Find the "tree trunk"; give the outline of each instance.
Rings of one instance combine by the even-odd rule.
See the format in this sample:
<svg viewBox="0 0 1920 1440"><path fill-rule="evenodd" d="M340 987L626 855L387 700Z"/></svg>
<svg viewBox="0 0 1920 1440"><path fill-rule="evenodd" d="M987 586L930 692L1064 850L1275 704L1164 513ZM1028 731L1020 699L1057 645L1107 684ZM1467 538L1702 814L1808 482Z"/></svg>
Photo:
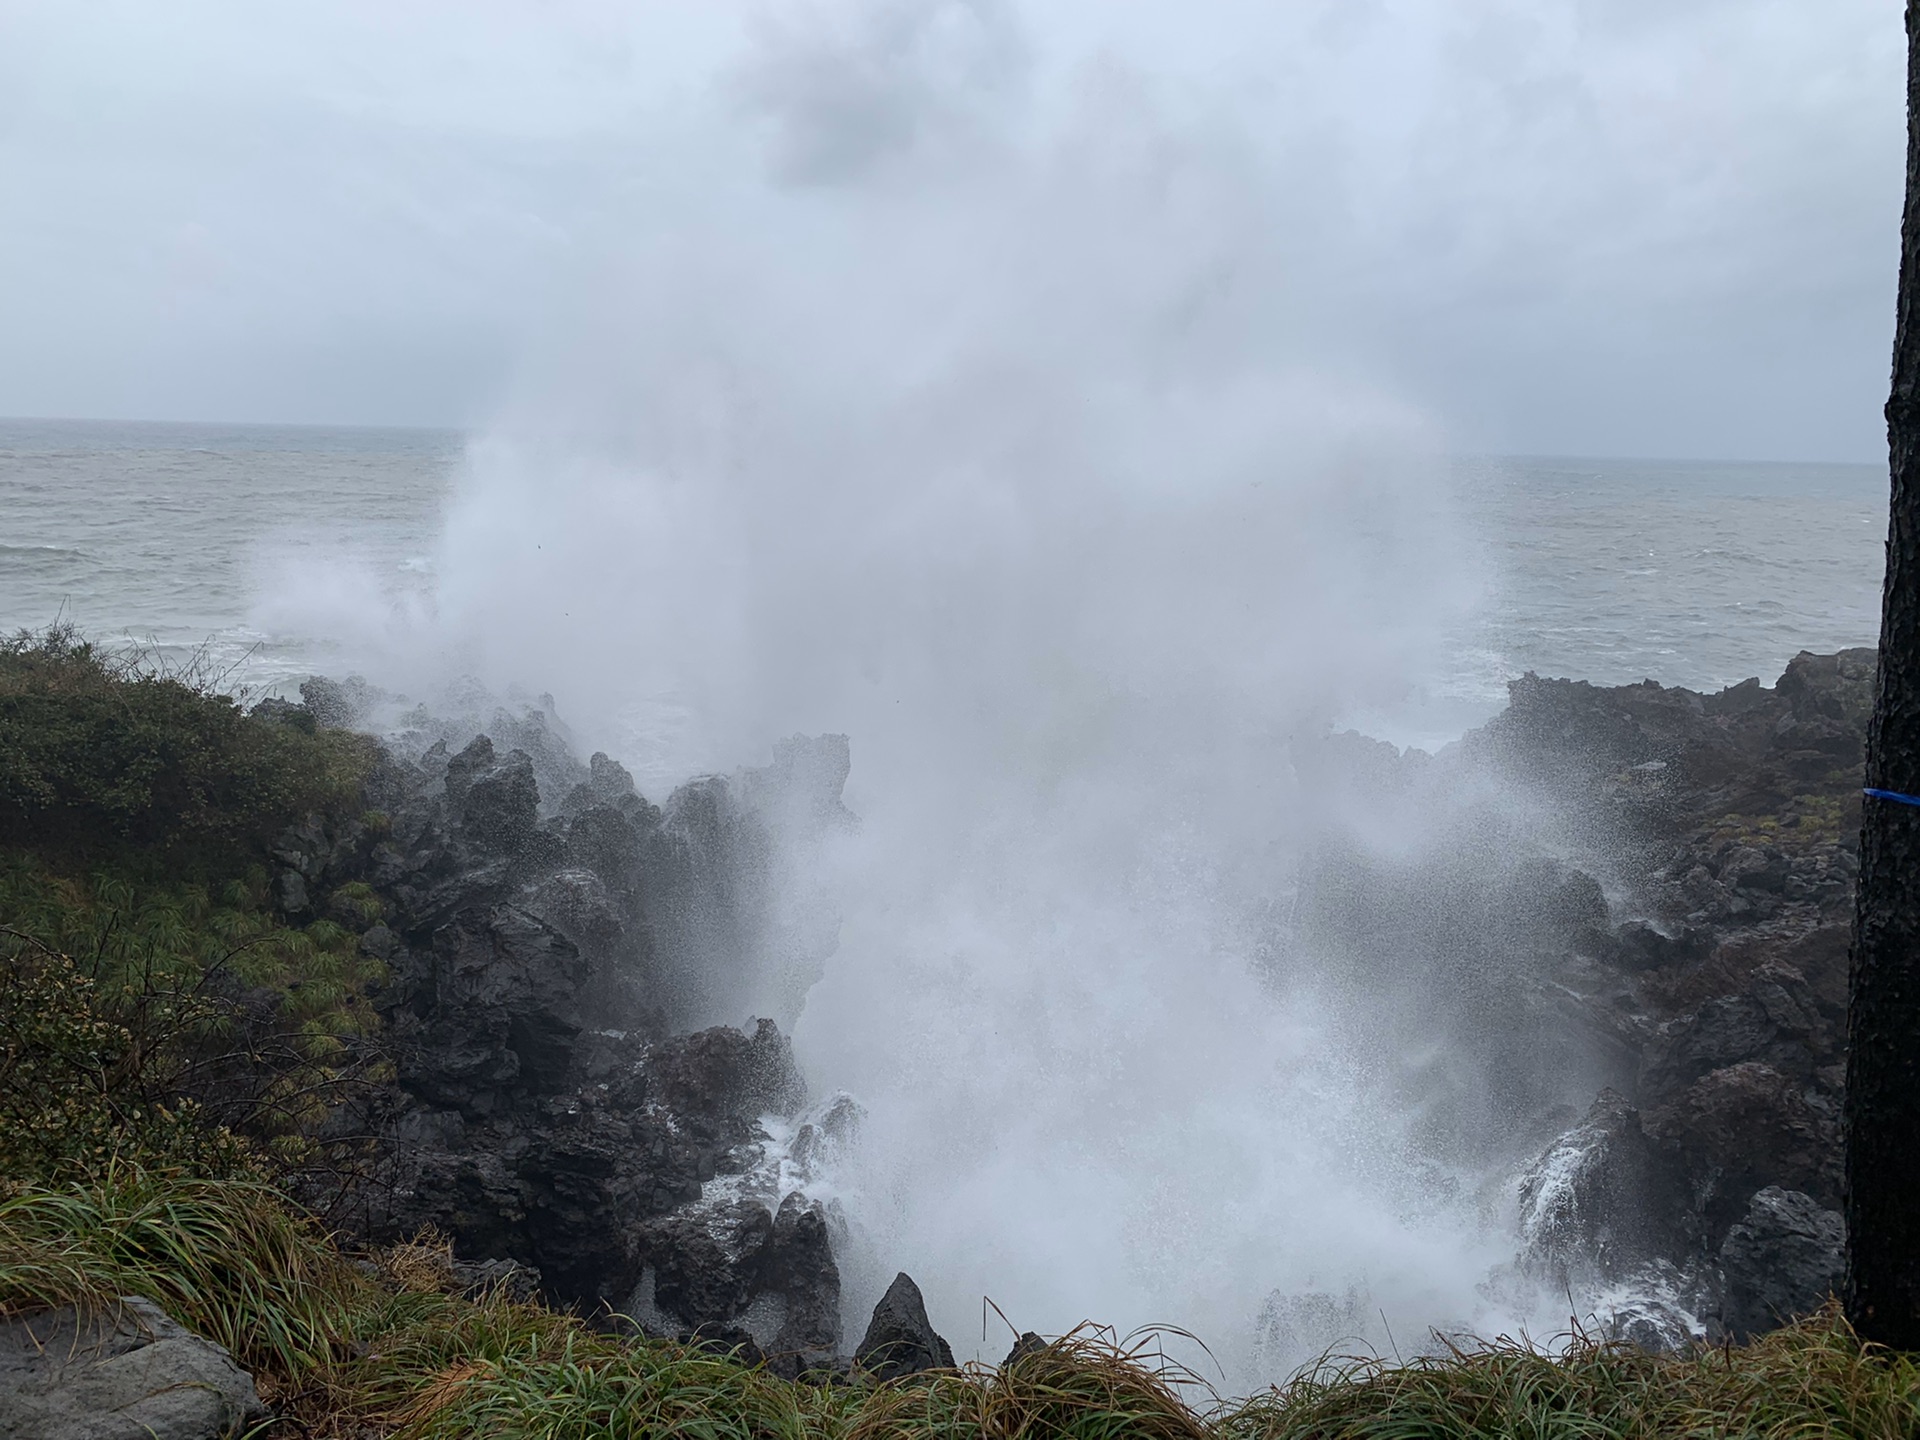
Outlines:
<svg viewBox="0 0 1920 1440"><path fill-rule="evenodd" d="M1868 796L1864 802L1857 915L1852 957L1846 1102L1848 1262L1845 1301L1849 1318L1862 1336L1901 1349L1920 1350L1920 806ZM1891 398L1886 407L1890 447L1891 509L1876 696L1867 749L1867 786L1910 796L1920 795L1920 0L1909 0L1908 152Z"/></svg>

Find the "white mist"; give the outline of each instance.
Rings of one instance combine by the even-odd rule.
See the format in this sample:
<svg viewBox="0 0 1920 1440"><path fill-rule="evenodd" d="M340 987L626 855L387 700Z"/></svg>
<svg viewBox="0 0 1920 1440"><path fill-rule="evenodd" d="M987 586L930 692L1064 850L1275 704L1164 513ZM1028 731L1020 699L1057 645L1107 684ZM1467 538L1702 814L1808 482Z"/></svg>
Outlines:
<svg viewBox="0 0 1920 1440"><path fill-rule="evenodd" d="M775 31L729 83L726 114L688 122L678 154L660 156L500 421L474 447L440 548L434 616L367 642L412 689L435 666L554 692L586 741L623 757L655 795L693 772L764 762L772 741L794 732L850 734L858 831L818 858L814 877L842 918L838 950L789 1025L815 1089L852 1091L869 1117L833 1186L847 1214L849 1335L897 1268L913 1273L956 1351L997 1360L1012 1336L978 1330L984 1296L1024 1329L1170 1322L1205 1338L1237 1388L1306 1357L1255 1349L1255 1318L1273 1291L1337 1296L1363 1344L1418 1344L1432 1325L1495 1329L1512 1322L1478 1287L1513 1247L1473 1185L1409 1143L1406 1118L1378 1102L1405 1036L1370 1027L1367 1003L1289 947L1295 862L1327 822L1296 784L1296 762L1341 714L1390 712L1421 691L1480 580L1451 519L1431 425L1327 349L1295 165L1214 124L1168 120L1137 80L1097 59L1048 88L1024 77L1020 37L991 6L854 7L841 51ZM854 102L879 107L881 144L846 118Z"/></svg>

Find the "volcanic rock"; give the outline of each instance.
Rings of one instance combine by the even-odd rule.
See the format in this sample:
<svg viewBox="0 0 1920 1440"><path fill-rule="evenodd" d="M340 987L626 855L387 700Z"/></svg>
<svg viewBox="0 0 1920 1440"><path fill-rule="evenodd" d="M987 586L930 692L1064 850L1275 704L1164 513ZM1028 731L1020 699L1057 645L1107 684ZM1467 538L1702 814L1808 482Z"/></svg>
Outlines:
<svg viewBox="0 0 1920 1440"><path fill-rule="evenodd" d="M898 1274L874 1310L868 1329L854 1354L857 1365L880 1380L891 1380L935 1369L953 1368L954 1358L949 1344L934 1331L926 1314L922 1294L913 1280L903 1272Z"/></svg>
<svg viewBox="0 0 1920 1440"><path fill-rule="evenodd" d="M1840 1288L1844 1267L1845 1225L1839 1211L1823 1207L1805 1193L1769 1186L1754 1194L1742 1219L1730 1228L1718 1254L1724 1277L1723 1323L1727 1332L1738 1341L1815 1310Z"/></svg>

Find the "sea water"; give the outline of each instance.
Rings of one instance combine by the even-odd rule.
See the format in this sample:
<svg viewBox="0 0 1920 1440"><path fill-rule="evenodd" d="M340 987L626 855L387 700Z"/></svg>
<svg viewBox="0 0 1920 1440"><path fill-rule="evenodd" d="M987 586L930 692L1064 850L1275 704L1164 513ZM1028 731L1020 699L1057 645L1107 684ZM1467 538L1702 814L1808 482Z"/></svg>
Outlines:
<svg viewBox="0 0 1920 1440"><path fill-rule="evenodd" d="M53 420L0 420L0 626L12 631L67 620L100 642L141 646L169 665L191 662L262 693L286 691L310 674L352 667L356 658L314 622L330 597L283 605L280 585L333 587L337 604L384 608L402 625L432 606L433 554L444 509L463 472L464 437L453 431ZM1455 461L1445 483L1487 570L1483 598L1397 714L1353 716L1358 725L1431 746L1486 718L1504 702L1506 682L1528 670L1613 685L1642 679L1709 690L1755 675L1770 684L1793 654L1876 643L1886 521L1885 468L1868 464L1477 457Z"/></svg>

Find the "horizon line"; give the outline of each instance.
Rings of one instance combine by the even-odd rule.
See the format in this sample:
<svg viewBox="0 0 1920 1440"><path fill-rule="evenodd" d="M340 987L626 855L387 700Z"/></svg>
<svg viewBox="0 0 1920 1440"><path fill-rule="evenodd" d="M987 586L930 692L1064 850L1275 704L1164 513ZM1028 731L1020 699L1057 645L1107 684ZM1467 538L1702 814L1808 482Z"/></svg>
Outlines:
<svg viewBox="0 0 1920 1440"><path fill-rule="evenodd" d="M484 433L484 426L406 422L247 420L88 416L69 415L53 416L0 415L0 425L82 425L311 431L361 431L472 436ZM1885 459L1840 459L1828 457L1760 457L1717 455L1661 455L1644 453L1463 449L1443 453L1451 461L1492 460L1500 461L1607 462L1656 465L1737 465L1881 467L1888 463Z"/></svg>

